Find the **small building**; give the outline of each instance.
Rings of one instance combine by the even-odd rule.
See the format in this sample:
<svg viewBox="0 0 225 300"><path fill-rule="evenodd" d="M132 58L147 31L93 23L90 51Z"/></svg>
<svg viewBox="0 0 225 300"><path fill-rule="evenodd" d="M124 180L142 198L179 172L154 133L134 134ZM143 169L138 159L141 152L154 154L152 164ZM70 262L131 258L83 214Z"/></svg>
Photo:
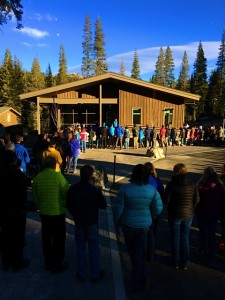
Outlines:
<svg viewBox="0 0 225 300"><path fill-rule="evenodd" d="M16 125L20 124L20 120L21 114L17 111L11 107L3 106L4 107L0 107L0 124L5 127Z"/></svg>
<svg viewBox="0 0 225 300"><path fill-rule="evenodd" d="M39 133L41 132L40 111L40 106L44 104L49 104L52 108L51 116L55 117L57 129L63 126L70 126L78 123L85 126L105 123L109 126L116 117L118 121L122 126L133 126L133 124L146 125L160 127L164 124L169 124L177 128L182 127L184 122L185 104L193 104L199 100L201 96L154 84L122 75L109 72L104 74L82 79L77 81L27 93L19 95L22 101L34 101L37 105L37 129Z"/></svg>

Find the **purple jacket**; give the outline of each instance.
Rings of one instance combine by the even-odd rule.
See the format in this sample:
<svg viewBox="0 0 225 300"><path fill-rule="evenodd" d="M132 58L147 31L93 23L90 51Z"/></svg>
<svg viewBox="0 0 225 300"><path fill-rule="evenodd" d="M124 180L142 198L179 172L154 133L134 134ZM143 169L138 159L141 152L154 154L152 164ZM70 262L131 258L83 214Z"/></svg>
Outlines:
<svg viewBox="0 0 225 300"><path fill-rule="evenodd" d="M69 152L71 157L76 157L80 155L80 142L77 140L72 140L74 139L70 140L69 145L70 152L69 150Z"/></svg>

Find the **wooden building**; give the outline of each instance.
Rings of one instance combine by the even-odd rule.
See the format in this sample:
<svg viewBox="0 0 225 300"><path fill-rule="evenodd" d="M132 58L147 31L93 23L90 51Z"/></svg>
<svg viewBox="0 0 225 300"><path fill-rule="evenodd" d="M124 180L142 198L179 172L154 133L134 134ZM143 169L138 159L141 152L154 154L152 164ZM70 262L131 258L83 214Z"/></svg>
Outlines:
<svg viewBox="0 0 225 300"><path fill-rule="evenodd" d="M4 107L0 107L0 124L5 127L16 125L20 124L20 120L21 114L17 111L11 107L3 106Z"/></svg>
<svg viewBox="0 0 225 300"><path fill-rule="evenodd" d="M110 125L116 117L118 121L123 126L136 124L160 127L164 124L170 124L177 128L183 125L184 119L185 105L194 103L200 100L200 96L166 87L110 72L104 74L83 79L69 83L32 92L27 93L20 95L20 99L24 101L35 101L37 105L37 129L39 133L41 132L40 111L41 104L48 104L56 109L57 129L78 123L86 126L93 125L97 123Z"/></svg>

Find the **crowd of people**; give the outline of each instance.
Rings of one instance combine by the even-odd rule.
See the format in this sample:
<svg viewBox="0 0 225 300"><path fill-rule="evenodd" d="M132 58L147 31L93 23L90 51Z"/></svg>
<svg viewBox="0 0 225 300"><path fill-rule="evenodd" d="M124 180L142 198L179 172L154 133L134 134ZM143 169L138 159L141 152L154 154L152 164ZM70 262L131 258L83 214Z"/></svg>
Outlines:
<svg viewBox="0 0 225 300"><path fill-rule="evenodd" d="M189 234L194 215L197 219L199 228L199 254L209 258L214 257L216 250L216 231L219 218L222 225L222 232L219 247L224 250L225 226L225 164L220 177L211 166L204 169L204 173L197 184L190 181L186 166L182 163L176 164L173 169L173 176L165 188L152 163L148 162L144 165L140 163L133 168L130 183L122 185L117 194L114 208L116 225L122 229L128 253L130 257L132 268L132 286L134 298L142 293L148 281L148 271L146 267L146 260L151 260L154 256L157 230L161 213L165 204L168 209L168 221L171 237L171 264L177 269L187 270L189 265ZM75 241L77 249L77 279L82 282L86 279L88 273L85 252L88 244L91 273L91 281L96 282L104 278L105 272L101 269L100 258L98 217L100 209L106 209L107 204L96 178L96 170L90 165L85 165L80 168L80 182L70 185L64 173L76 172L80 152L86 152L88 141L88 147L94 147L90 139L98 130L85 127L56 132L51 138L46 134L39 135L37 142L33 145L32 154L37 168L32 183L32 194L36 207L39 212L42 228L42 244L45 270L54 274L67 270L68 264L64 261L66 237L65 214L67 209L72 216L75 224ZM0 182L1 188L0 211L0 248L3 271L11 269L18 271L28 266L30 262L23 256L23 249L26 243L25 236L26 222L27 188L29 183L27 177L27 165L30 161L30 155L23 143L23 137L18 134L12 142L10 135L6 135L3 144L0 149ZM162 127L158 134L154 127L138 128L135 124L130 132L128 127L122 128L115 119L110 129L104 124L100 129L99 141L95 147L128 149L130 136L132 135L134 149L141 147L154 147L156 141L163 146L173 144L173 139L168 139L168 132L173 132L169 125ZM189 137L190 145L196 141L205 141L205 132L192 128ZM183 144L188 140L181 135L188 130L184 127L179 133ZM109 134L111 129L111 140Z"/></svg>
<svg viewBox="0 0 225 300"><path fill-rule="evenodd" d="M175 165L173 169L173 176L164 189L161 181L154 167L151 163L136 165L133 169L129 184L123 185L119 189L115 202L115 218L117 227L122 229L127 250L129 254L132 268L131 284L133 295L133 299L141 299L141 295L148 284L148 277L149 271L146 261L153 258L156 239L156 233L160 216L163 209L163 203L167 206L168 222L170 233L171 265L176 269L188 270L189 262L189 235L194 215L197 218L199 230L199 255L211 260L216 252L217 241L216 236L218 220L221 220L222 228L221 240L218 245L225 252L224 243L225 205L224 164L221 176L218 175L212 167L205 168L204 173L199 181L195 184L190 181L185 164L181 163Z"/></svg>

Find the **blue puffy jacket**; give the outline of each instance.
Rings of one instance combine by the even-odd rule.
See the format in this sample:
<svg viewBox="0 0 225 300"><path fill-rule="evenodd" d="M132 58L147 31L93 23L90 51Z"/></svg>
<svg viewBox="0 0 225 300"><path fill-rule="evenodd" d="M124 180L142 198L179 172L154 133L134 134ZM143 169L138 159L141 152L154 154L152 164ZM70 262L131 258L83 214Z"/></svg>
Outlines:
<svg viewBox="0 0 225 300"><path fill-rule="evenodd" d="M119 190L115 203L115 212L116 222L122 224L126 225L133 228L145 228L149 227L152 223L152 217L156 217L158 215L162 212L163 206L161 198L159 194L155 188L148 184L144 185L138 185L134 183L124 184Z"/></svg>

